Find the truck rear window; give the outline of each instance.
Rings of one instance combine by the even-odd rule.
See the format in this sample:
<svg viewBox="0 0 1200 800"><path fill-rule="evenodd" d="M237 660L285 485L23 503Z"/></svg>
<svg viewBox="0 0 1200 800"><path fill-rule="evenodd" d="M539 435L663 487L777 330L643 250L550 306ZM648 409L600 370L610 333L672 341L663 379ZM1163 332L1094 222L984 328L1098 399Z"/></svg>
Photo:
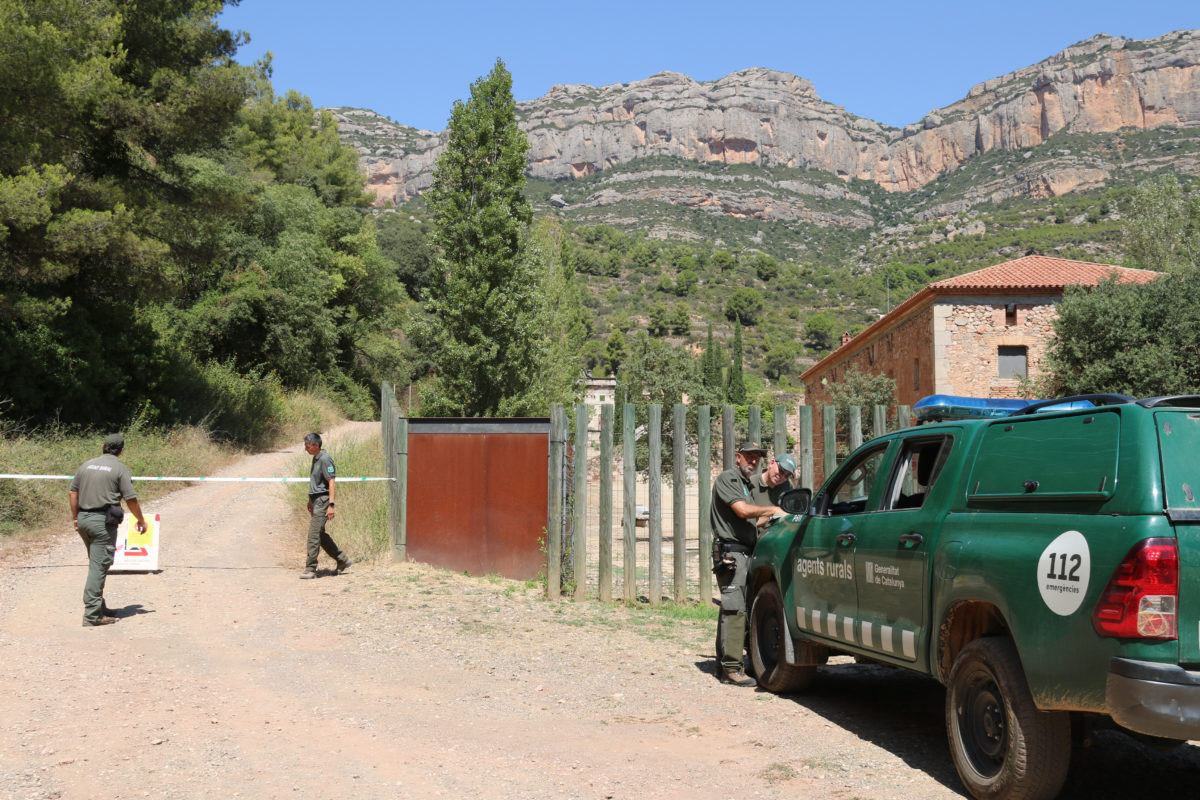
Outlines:
<svg viewBox="0 0 1200 800"><path fill-rule="evenodd" d="M1172 509L1200 509L1200 413L1184 411L1156 411L1155 418L1163 473L1166 507Z"/></svg>
<svg viewBox="0 0 1200 800"><path fill-rule="evenodd" d="M968 495L971 500L1103 499L1111 496L1115 486L1121 414L1113 412L1098 412L1093 414L1041 418L1033 417L993 423L986 432L968 484Z"/></svg>

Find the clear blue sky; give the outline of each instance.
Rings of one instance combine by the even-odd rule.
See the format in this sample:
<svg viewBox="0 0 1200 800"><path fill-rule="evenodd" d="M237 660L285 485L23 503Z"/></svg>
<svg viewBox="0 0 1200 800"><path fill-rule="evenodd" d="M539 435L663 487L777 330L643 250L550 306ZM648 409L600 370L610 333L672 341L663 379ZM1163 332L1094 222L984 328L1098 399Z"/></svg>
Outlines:
<svg viewBox="0 0 1200 800"><path fill-rule="evenodd" d="M444 129L454 100L468 97L470 84L502 57L514 79L514 96L520 101L535 99L557 83L607 84L636 81L667 69L707 82L748 67L766 67L810 79L821 98L845 107L849 112L898 127L920 120L930 109L956 102L975 84L1037 62L1097 33L1140 39L1200 27L1200 0L1008 0L996 3L852 0L729 2L580 1L342 0L246 0L221 15L222 26L249 32L252 41L239 52L239 62L250 63L270 51L274 58L273 86L278 95L294 88L320 106L366 107L404 124L434 130Z"/></svg>

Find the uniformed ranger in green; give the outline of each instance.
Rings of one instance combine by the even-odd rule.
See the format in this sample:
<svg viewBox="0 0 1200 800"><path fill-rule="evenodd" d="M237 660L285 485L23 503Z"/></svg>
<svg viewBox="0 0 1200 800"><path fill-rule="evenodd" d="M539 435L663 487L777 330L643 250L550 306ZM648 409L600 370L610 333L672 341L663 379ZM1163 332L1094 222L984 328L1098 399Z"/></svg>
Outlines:
<svg viewBox="0 0 1200 800"><path fill-rule="evenodd" d="M779 505L780 498L786 492L794 488L792 484L792 478L795 471L795 461L791 455L785 453L770 460L766 469L753 479L752 499L755 504L762 505Z"/></svg>
<svg viewBox="0 0 1200 800"><path fill-rule="evenodd" d="M86 546L89 556L89 571L83 595L84 612L83 623L84 627L112 624L116 620L105 604L103 595L108 571L114 559L117 530L123 516L121 504L122 497L136 518L138 532L145 532L145 521L133 488L131 472L119 459L124 447L122 434L112 434L104 439L101 455L82 464L69 485L69 502L75 528Z"/></svg>
<svg viewBox="0 0 1200 800"><path fill-rule="evenodd" d="M713 485L710 520L714 536L714 570L721 593L721 601L717 632L717 671L719 680L745 686L754 685L754 681L745 675L743 666L747 608L746 600L749 557L757 540L757 519L785 513L776 505L756 505L752 500L754 485L751 478L758 470L759 464L765 452L758 442L745 442L739 446L736 456L737 464L721 473Z"/></svg>
<svg viewBox="0 0 1200 800"><path fill-rule="evenodd" d="M353 559L340 549L326 531L326 522L336 516L335 503L336 469L332 458L328 452L322 449L322 439L318 433L310 433L305 436L304 445L306 452L313 457L310 472L310 484L308 494L308 510L311 515L307 541L306 568L299 578L306 579L316 578L319 553L321 548L336 561L336 573L341 574L353 563Z"/></svg>

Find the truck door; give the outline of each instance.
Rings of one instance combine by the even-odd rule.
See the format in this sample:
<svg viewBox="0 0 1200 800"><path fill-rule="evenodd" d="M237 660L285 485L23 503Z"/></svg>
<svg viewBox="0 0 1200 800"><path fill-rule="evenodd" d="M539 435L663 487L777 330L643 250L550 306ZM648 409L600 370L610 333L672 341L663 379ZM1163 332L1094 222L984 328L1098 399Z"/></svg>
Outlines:
<svg viewBox="0 0 1200 800"><path fill-rule="evenodd" d="M1194 577L1200 574L1200 477L1197 473L1197 454L1200 450L1200 415L1193 411L1161 411L1155 413L1162 469L1166 514L1174 524L1179 554L1179 593L1176 620L1180 662L1200 662L1200 599L1196 596L1200 587Z"/></svg>
<svg viewBox="0 0 1200 800"><path fill-rule="evenodd" d="M916 663L922 670L926 667L929 631L929 571L932 561L931 556L944 515L945 501L929 500L953 445L952 432L929 436L912 436L902 439L885 485L878 511L858 525L855 557L859 628L859 646L884 658Z"/></svg>
<svg viewBox="0 0 1200 800"><path fill-rule="evenodd" d="M885 442L858 452L836 472L815 502L814 514L808 519L798 546L794 552L792 594L798 627L810 635L856 644L857 597L854 577L855 551L859 528L878 504L883 482L883 471L889 444Z"/></svg>

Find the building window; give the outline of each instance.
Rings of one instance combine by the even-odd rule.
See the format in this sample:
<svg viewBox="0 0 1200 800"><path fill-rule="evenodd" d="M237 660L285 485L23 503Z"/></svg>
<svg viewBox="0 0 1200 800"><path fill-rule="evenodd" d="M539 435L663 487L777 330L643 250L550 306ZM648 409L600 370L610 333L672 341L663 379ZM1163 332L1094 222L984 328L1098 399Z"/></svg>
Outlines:
<svg viewBox="0 0 1200 800"><path fill-rule="evenodd" d="M1000 345L998 349L998 376L1003 379L1022 378L1027 376L1027 348L1023 346L1008 346Z"/></svg>
<svg viewBox="0 0 1200 800"><path fill-rule="evenodd" d="M1012 328L1018 324L1017 313L1017 307L1015 303L1008 303L1005 307L1005 325Z"/></svg>
<svg viewBox="0 0 1200 800"><path fill-rule="evenodd" d="M913 358L913 391L920 391L920 362L919 358Z"/></svg>

